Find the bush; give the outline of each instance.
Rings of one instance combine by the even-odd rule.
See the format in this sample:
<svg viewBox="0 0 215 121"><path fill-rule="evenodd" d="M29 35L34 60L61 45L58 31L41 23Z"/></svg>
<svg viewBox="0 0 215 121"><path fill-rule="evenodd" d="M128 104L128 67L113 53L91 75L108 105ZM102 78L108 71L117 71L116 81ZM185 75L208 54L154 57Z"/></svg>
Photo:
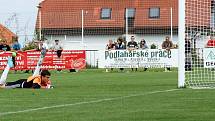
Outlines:
<svg viewBox="0 0 215 121"><path fill-rule="evenodd" d="M36 49L37 47L37 46L34 41L28 43L23 47L23 51L28 50Z"/></svg>
<svg viewBox="0 0 215 121"><path fill-rule="evenodd" d="M150 49L157 49L157 46L153 43L150 47Z"/></svg>

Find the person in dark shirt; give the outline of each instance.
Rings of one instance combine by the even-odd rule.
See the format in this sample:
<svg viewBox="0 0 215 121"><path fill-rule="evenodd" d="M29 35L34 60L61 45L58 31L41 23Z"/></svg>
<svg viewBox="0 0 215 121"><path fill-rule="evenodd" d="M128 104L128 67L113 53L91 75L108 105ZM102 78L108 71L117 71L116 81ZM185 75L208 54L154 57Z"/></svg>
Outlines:
<svg viewBox="0 0 215 121"><path fill-rule="evenodd" d="M185 71L191 71L192 69L192 49L190 40L186 35L185 42Z"/></svg>
<svg viewBox="0 0 215 121"><path fill-rule="evenodd" d="M134 42L135 38L134 36L131 36L131 41L128 42L127 46L128 50L131 50L129 51L133 50L138 49L138 45L136 41L135 40Z"/></svg>
<svg viewBox="0 0 215 121"><path fill-rule="evenodd" d="M115 45L115 49L117 50L121 50L126 49L126 46L124 42L123 38L119 37L117 40L117 43ZM124 69L125 68L120 68L120 71L123 71Z"/></svg>
<svg viewBox="0 0 215 121"><path fill-rule="evenodd" d="M5 40L4 39L2 46L1 44L0 50L5 51L11 51L11 49L9 45L8 46Z"/></svg>
<svg viewBox="0 0 215 121"><path fill-rule="evenodd" d="M129 51L135 50L138 49L138 45L136 41L135 40L134 42L135 38L132 34L131 39L132 40L128 42L127 47ZM137 68L134 69L137 71ZM132 70L133 72L133 68L131 68Z"/></svg>
<svg viewBox="0 0 215 121"><path fill-rule="evenodd" d="M17 41L19 40L15 40L12 46L12 49L16 51L20 50L21 48L21 46L19 42Z"/></svg>
<svg viewBox="0 0 215 121"><path fill-rule="evenodd" d="M145 39L142 39L139 44L140 49L144 50L147 49L148 49L148 47L146 43ZM144 67L144 71L145 71L149 68L146 67Z"/></svg>
<svg viewBox="0 0 215 121"><path fill-rule="evenodd" d="M169 50L173 48L173 44L172 41L171 41L169 36L166 36L165 39L162 44L162 49L167 49L165 50L169 51L171 51ZM164 71L170 71L170 67L166 67L165 69L167 69Z"/></svg>
<svg viewBox="0 0 215 121"><path fill-rule="evenodd" d="M115 49L118 50L122 49L126 49L126 46L123 42L123 40L120 36L117 40L117 42L115 46Z"/></svg>
<svg viewBox="0 0 215 121"><path fill-rule="evenodd" d="M0 50L1 50L3 43L2 39L0 39Z"/></svg>

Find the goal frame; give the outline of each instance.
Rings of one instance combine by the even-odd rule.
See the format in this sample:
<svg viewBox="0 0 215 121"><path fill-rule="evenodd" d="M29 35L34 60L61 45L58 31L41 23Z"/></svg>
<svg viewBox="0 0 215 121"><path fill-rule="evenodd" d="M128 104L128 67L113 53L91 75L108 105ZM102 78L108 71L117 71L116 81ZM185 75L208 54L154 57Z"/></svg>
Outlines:
<svg viewBox="0 0 215 121"><path fill-rule="evenodd" d="M186 7L185 0L178 0L178 6L179 4L178 9L179 9L178 12L178 44L179 42L178 57L179 61L178 66L178 88L184 88L185 86L185 45L184 47L185 43L185 9Z"/></svg>

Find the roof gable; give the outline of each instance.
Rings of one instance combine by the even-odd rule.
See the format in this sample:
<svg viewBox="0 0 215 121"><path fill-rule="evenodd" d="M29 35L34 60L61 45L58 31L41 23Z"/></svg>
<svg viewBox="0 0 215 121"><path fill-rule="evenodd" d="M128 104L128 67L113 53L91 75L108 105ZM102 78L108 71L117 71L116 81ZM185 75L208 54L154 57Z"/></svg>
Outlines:
<svg viewBox="0 0 215 121"><path fill-rule="evenodd" d="M6 43L12 43L12 39L16 37L17 37L14 33L7 28L1 24L0 25L0 39L4 39L8 42Z"/></svg>

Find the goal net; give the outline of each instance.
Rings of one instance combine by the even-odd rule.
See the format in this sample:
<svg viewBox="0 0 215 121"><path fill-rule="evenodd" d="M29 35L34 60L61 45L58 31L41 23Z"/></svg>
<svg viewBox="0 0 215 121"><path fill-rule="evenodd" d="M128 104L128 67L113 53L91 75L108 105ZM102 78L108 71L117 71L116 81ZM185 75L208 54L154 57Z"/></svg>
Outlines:
<svg viewBox="0 0 215 121"><path fill-rule="evenodd" d="M214 88L215 86L215 48L214 50L215 44L215 37L214 39L215 33L215 26L214 22L215 20L215 1L211 0L186 0L184 1L185 7L185 25L184 30L185 32L183 36L184 36L185 40L183 44L185 45L183 49L185 49L184 58L185 62L184 69L185 77L184 75L185 81L185 86L193 88ZM179 30L179 36L182 31ZM180 22L180 18L179 16L179 20ZM180 6L179 9L180 11Z"/></svg>
<svg viewBox="0 0 215 121"><path fill-rule="evenodd" d="M173 67L177 67L176 61L170 61L174 64L168 64L166 59L177 59L172 56L167 57L163 55L171 53L163 49L162 48L162 43L168 36L172 42L172 46L175 48L171 52L176 52L178 38L177 37L177 17L178 7L177 0L146 0L142 1L136 0L120 0L122 1L100 0L45 0L39 4L37 18L36 31L38 39L44 39L49 45L53 45L55 39L59 40L63 44L64 50L73 49L75 50L82 49L86 50L86 58L88 67L109 68L132 68L133 64L140 71L146 69L143 67L154 68L160 68L165 71L165 67L171 67L171 72ZM99 57L98 51L102 51L103 56L107 50L109 41L113 43L118 50L126 52L128 43L132 40L136 42L138 46L134 48L139 52L146 52L154 54L153 58L149 57L139 57L125 58L126 62L121 63L121 60L113 59L109 61L102 61ZM160 58L158 52L163 53ZM102 67L98 64L103 63ZM105 65L103 62L109 62ZM146 49L154 49L149 51ZM146 60L140 62L138 60ZM118 70L120 69L113 69Z"/></svg>

